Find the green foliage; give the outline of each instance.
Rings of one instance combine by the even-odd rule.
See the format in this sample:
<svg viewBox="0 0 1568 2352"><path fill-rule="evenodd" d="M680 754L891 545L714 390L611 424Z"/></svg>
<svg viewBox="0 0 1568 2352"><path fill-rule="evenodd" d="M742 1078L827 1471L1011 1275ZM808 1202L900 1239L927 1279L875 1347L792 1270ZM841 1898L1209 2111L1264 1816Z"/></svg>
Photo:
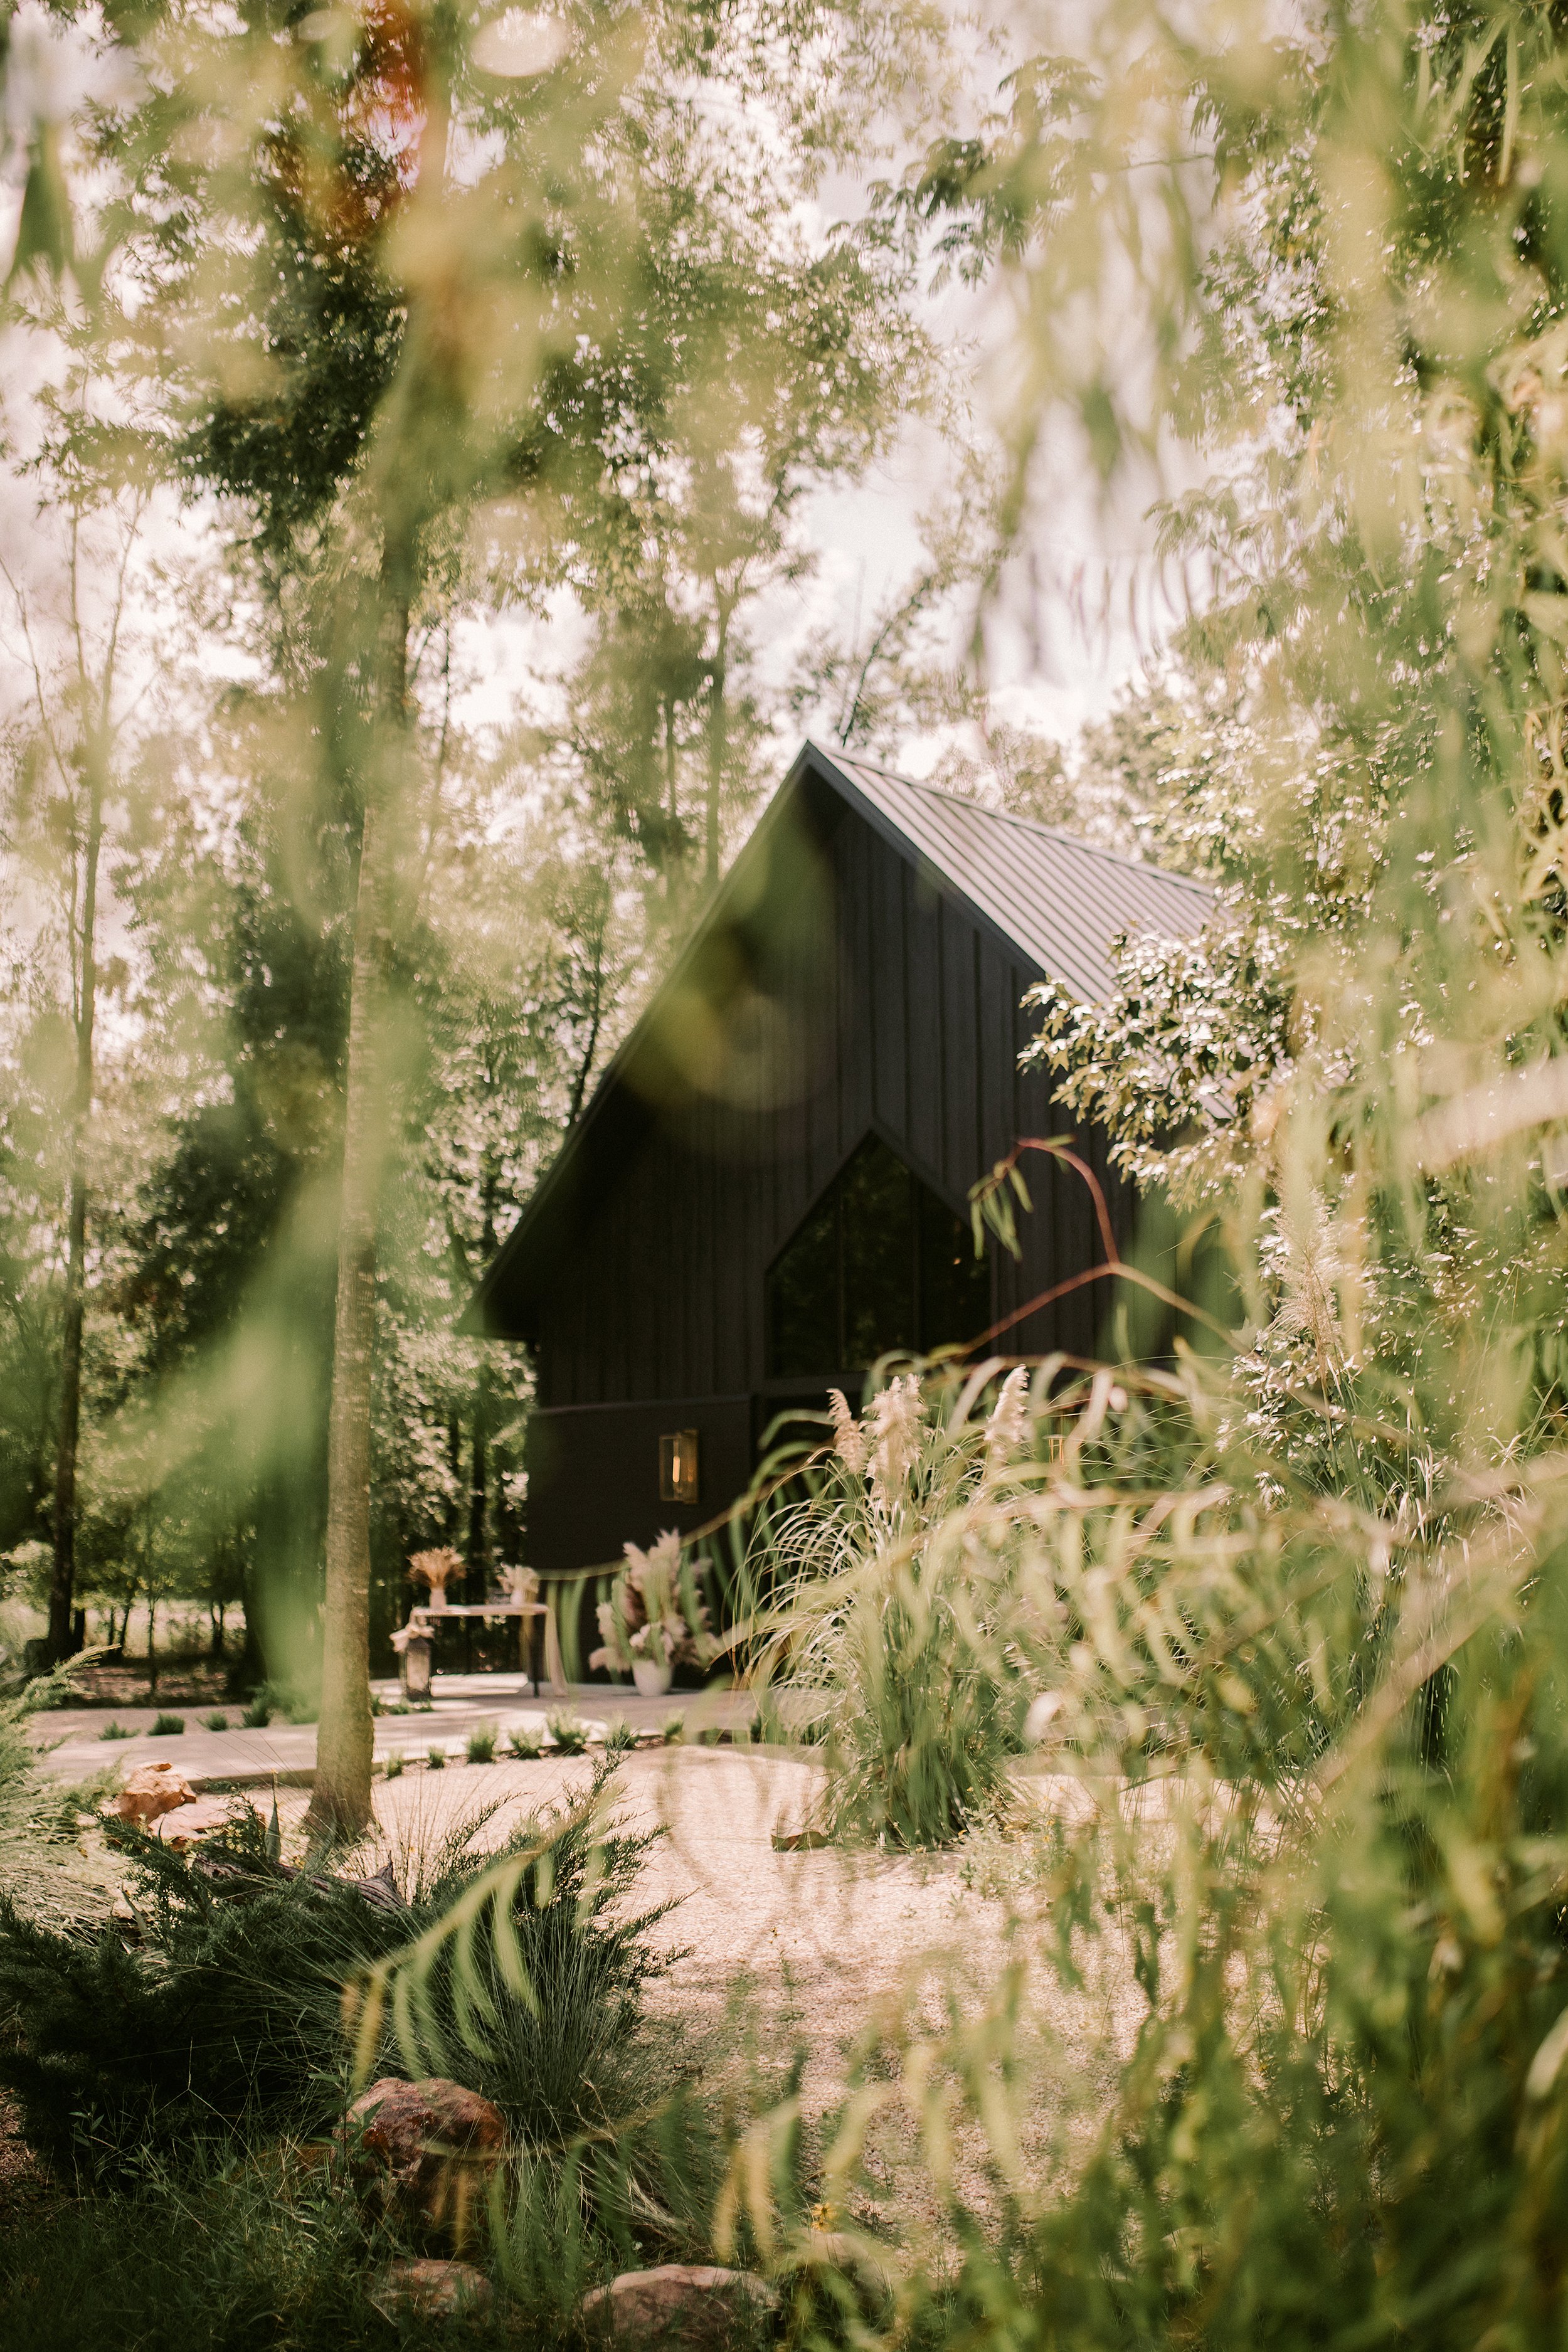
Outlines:
<svg viewBox="0 0 1568 2352"><path fill-rule="evenodd" d="M184 1717L174 1714L160 1712L151 1727L152 1736L170 1736L183 1734L186 1728Z"/></svg>
<svg viewBox="0 0 1568 2352"><path fill-rule="evenodd" d="M445 1745L431 1744L426 1752L426 1766L431 1770L437 1770L445 1769L447 1759Z"/></svg>
<svg viewBox="0 0 1568 2352"><path fill-rule="evenodd" d="M226 1868L219 1878L134 1831L112 1832L133 1871L137 1927L129 1935L114 1924L71 1935L29 1921L12 1901L0 1905L0 1999L13 2021L14 2041L0 2055L0 2076L17 2097L30 2144L66 2170L110 2179L145 2160L194 2158L237 2136L321 2129L341 2107L343 2077L337 1990L348 1970L367 1956L394 1948L405 1927L401 1917L347 1887L300 1876L281 1881L267 1863L259 1817L244 1816L216 1851Z"/></svg>
<svg viewBox="0 0 1568 2352"><path fill-rule="evenodd" d="M0 2334L12 2352L67 2352L84 2343L160 2346L169 2352L268 2352L285 2343L295 2352L341 2352L341 2347L395 2343L416 2352L439 2346L500 2344L510 2341L508 2312L488 2323L402 2315L395 2330L374 2301L380 2272L398 2248L389 2237L366 2232L354 2200L343 2195L339 2181L285 2145L255 2162L190 2180L153 2175L135 2197L91 2197L16 2210L0 2232Z"/></svg>
<svg viewBox="0 0 1568 2352"><path fill-rule="evenodd" d="M612 2140L653 2101L663 2079L640 2034L642 1989L669 1964L649 1939L671 1906L636 1908L637 1877L645 1857L662 1832L629 1832L615 1817L612 1767L600 1764L584 1798L521 1824L482 1865L468 1871L461 1890L437 1889L425 1912L421 1934L371 1968L360 1983L353 2032L360 2074L382 2063L377 2052L393 2051L405 2070L450 2074L493 2099L531 2147L561 2149L584 2133Z"/></svg>
<svg viewBox="0 0 1568 2352"><path fill-rule="evenodd" d="M478 1846L494 1807L470 1812L434 1842L393 1857L405 1899L332 1874L279 1871L258 1815L241 1812L223 1839L186 1859L137 1831L112 1832L132 1871L133 1925L57 1930L0 1899L0 2000L13 2023L0 2077L16 2095L30 2144L66 2171L110 2181L151 2165L200 2166L208 2152L328 2130L351 2095L350 2055L342 2036L343 1986L367 1966L391 1965L415 1937L439 1937L451 1911L490 1889L499 1864ZM646 1939L659 1913L636 1915L627 1905L648 1840L601 1832L601 1808L524 1823L498 1851L530 1857L531 1874L510 1914L504 1950L521 1954L529 1994L508 1989L476 2041L467 2003L450 1980L434 1985L421 2011L424 2055L496 2099L533 2139L552 2143L612 2105L612 2085L634 2069L641 1988L657 1965ZM370 2053L384 2070L399 2063L391 2042Z"/></svg>
<svg viewBox="0 0 1568 2352"><path fill-rule="evenodd" d="M121 1726L117 1721L111 1721L103 1727L99 1736L100 1740L109 1741L124 1739L135 1736L130 1728Z"/></svg>
<svg viewBox="0 0 1568 2352"><path fill-rule="evenodd" d="M925 1397L914 1374L900 1375L873 1394L860 1421L834 1392L834 1446L777 1488L758 1519L749 1573L773 1594L760 1674L763 1685L781 1676L808 1699L829 1771L821 1827L830 1836L910 1846L942 1844L1006 1803L1008 1766L1018 1748L1027 1695L1015 1657L995 1634L1012 1602L1007 1551L980 1554L952 1534L972 1507L988 1505L1005 1518L1007 1481L1034 1445L1025 1373L988 1364L961 1385L951 1380ZM989 1415L971 1417L990 1391Z"/></svg>
<svg viewBox="0 0 1568 2352"><path fill-rule="evenodd" d="M254 1729L267 1727L272 1719L273 1706L270 1696L264 1690L249 1702L242 1711L240 1719L243 1727Z"/></svg>
<svg viewBox="0 0 1568 2352"><path fill-rule="evenodd" d="M584 1753L588 1744L588 1728L575 1717L559 1710L552 1710L546 1717L547 1728L553 1747L562 1754L574 1756Z"/></svg>
<svg viewBox="0 0 1568 2352"><path fill-rule="evenodd" d="M213 1732L226 1731L229 1727L229 1717L222 1711L214 1711L200 1717L203 1727Z"/></svg>
<svg viewBox="0 0 1568 2352"><path fill-rule="evenodd" d="M494 1725L475 1727L469 1732L467 1741L467 1761L471 1764L489 1764L495 1760L497 1742L497 1731Z"/></svg>
<svg viewBox="0 0 1568 2352"><path fill-rule="evenodd" d="M542 1753L542 1735L536 1726L527 1723L520 1723L512 1727L508 1736L507 1745L509 1753L519 1760L535 1759Z"/></svg>

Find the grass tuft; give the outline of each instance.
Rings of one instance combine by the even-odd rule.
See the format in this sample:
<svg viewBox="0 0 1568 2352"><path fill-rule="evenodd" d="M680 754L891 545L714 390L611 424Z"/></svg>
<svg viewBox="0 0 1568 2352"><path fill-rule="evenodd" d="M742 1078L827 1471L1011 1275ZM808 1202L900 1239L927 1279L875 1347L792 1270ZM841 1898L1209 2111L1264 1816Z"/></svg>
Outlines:
<svg viewBox="0 0 1568 2352"><path fill-rule="evenodd" d="M495 1761L498 1734L496 1726L492 1725L476 1726L468 1736L466 1752L468 1764L489 1764Z"/></svg>
<svg viewBox="0 0 1568 2352"><path fill-rule="evenodd" d="M135 1736L131 1728L121 1725L116 1721L111 1721L103 1727L99 1736L100 1740L105 1741L123 1740Z"/></svg>
<svg viewBox="0 0 1568 2352"><path fill-rule="evenodd" d="M537 1725L524 1723L513 1727L507 1737L508 1752L518 1760L535 1760L542 1754L542 1736Z"/></svg>
<svg viewBox="0 0 1568 2352"><path fill-rule="evenodd" d="M427 1750L426 1759L427 1768L432 1770L445 1769L447 1760L447 1751L443 1744L432 1744Z"/></svg>
<svg viewBox="0 0 1568 2352"><path fill-rule="evenodd" d="M215 1711L201 1717L202 1727L211 1732L226 1731L229 1727L229 1718L226 1713L220 1711Z"/></svg>
<svg viewBox="0 0 1568 2352"><path fill-rule="evenodd" d="M160 1712L150 1729L152 1736L158 1737L183 1735L186 1727L185 1719L183 1716Z"/></svg>
<svg viewBox="0 0 1568 2352"><path fill-rule="evenodd" d="M557 1749L564 1755L581 1755L586 1751L589 1742L589 1729L581 1720L566 1713L556 1711L547 1716L547 1727Z"/></svg>

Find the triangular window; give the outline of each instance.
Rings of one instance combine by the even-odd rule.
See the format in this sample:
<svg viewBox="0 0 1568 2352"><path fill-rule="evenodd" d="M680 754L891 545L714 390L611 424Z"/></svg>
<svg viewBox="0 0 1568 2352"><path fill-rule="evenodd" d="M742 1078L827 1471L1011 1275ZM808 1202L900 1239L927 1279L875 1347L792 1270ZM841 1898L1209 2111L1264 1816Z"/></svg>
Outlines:
<svg viewBox="0 0 1568 2352"><path fill-rule="evenodd" d="M774 1378L812 1377L861 1370L892 1349L921 1350L976 1338L991 1321L989 1263L976 1256L970 1228L879 1139L871 1135L858 1148L775 1262L768 1279L769 1370Z"/></svg>

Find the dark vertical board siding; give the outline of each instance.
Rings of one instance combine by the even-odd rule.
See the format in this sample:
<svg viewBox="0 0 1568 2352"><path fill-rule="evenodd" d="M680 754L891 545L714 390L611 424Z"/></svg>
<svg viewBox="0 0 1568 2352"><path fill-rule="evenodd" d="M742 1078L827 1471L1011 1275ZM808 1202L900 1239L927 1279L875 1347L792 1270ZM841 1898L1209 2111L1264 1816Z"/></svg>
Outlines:
<svg viewBox="0 0 1568 2352"><path fill-rule="evenodd" d="M907 1133L906 1041L905 957L902 917L906 867L902 860L884 856L874 859L868 897L873 920L868 993L872 1036L874 1103L877 1114L895 1136Z"/></svg>
<svg viewBox="0 0 1568 2352"><path fill-rule="evenodd" d="M981 1171L975 1146L977 1080L971 1055L974 1027L973 952L971 930L945 900L940 910L942 943L942 1016L941 1026L942 1131L941 1171L950 1192L964 1192Z"/></svg>
<svg viewBox="0 0 1568 2352"><path fill-rule="evenodd" d="M935 892L911 874L907 919L909 1008L907 1081L910 1141L914 1154L926 1169L940 1172L942 1162L942 1036L941 976L941 921Z"/></svg>

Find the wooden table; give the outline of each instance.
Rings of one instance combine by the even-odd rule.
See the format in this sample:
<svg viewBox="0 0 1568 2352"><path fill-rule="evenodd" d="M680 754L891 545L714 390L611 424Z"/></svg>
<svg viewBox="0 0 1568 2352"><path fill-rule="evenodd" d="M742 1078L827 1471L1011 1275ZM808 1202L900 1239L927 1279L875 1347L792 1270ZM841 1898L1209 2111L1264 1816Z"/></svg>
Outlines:
<svg viewBox="0 0 1568 2352"><path fill-rule="evenodd" d="M544 1620L545 1672L552 1696L567 1696L553 1614L548 1603L541 1601L521 1601L499 1599L478 1603L450 1604L439 1608L419 1603L410 1609L406 1631L432 1637L437 1625L448 1621L516 1617L520 1622L520 1663L531 1682L532 1696L539 1696L540 1682L531 1638L535 1621Z"/></svg>

